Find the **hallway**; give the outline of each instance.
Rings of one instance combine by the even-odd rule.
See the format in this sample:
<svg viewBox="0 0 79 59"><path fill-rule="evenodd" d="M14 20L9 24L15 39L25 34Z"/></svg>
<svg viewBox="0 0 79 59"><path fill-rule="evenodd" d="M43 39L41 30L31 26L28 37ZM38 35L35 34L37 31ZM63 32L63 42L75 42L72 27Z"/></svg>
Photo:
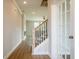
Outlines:
<svg viewBox="0 0 79 59"><path fill-rule="evenodd" d="M27 45L25 41L22 41L21 43L16 49L8 58L9 59L50 59L48 55L31 55L31 48Z"/></svg>
<svg viewBox="0 0 79 59"><path fill-rule="evenodd" d="M24 0L26 1L22 0L6 0L2 1L4 2L4 7L3 5L4 11L3 9L4 14L3 17L4 19L3 24L4 22L3 31L3 58L6 59L51 59L49 58L54 59L74 59L74 4L74 0L62 0L64 1L60 0ZM15 50L15 48L20 42L20 44Z"/></svg>

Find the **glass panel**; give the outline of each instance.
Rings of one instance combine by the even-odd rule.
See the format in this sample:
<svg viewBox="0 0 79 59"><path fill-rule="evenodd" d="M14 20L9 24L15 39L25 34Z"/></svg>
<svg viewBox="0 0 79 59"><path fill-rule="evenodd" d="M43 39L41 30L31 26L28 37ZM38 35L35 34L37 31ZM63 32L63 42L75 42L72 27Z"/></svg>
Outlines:
<svg viewBox="0 0 79 59"><path fill-rule="evenodd" d="M65 26L66 33L65 31L66 39L65 37L66 41L65 45L66 49L66 54L70 54L70 42L69 38L70 30L69 32L70 26L70 0L66 0L66 10L67 8L66 13L66 25L65 23L66 27Z"/></svg>
<svg viewBox="0 0 79 59"><path fill-rule="evenodd" d="M68 58L66 59L70 59L70 55L65 56Z"/></svg>
<svg viewBox="0 0 79 59"><path fill-rule="evenodd" d="M66 15L67 19L66 17L66 34L65 32L66 36L66 50L67 54L70 54L70 43L69 39L70 29L70 12L67 12Z"/></svg>
<svg viewBox="0 0 79 59"><path fill-rule="evenodd" d="M66 3L67 11L70 11L70 0L66 0Z"/></svg>
<svg viewBox="0 0 79 59"><path fill-rule="evenodd" d="M65 55L62 55L63 59L65 59Z"/></svg>
<svg viewBox="0 0 79 59"><path fill-rule="evenodd" d="M61 49L61 54L63 59L69 59L69 55L67 58L65 55L70 54L70 42L69 38L70 30L69 32L70 26L70 0L65 0L59 7L59 17L61 22L62 20L61 25L61 31L62 29L61 36L62 36L61 39L61 46L59 50L60 51ZM60 46L60 45L59 44L59 46Z"/></svg>
<svg viewBox="0 0 79 59"><path fill-rule="evenodd" d="M62 12L65 12L65 2L63 2L62 5Z"/></svg>

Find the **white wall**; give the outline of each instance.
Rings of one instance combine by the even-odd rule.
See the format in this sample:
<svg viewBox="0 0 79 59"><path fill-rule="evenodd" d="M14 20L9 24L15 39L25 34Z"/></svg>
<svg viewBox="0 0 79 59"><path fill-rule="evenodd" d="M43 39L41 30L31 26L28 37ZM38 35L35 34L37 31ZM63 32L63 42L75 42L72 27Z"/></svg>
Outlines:
<svg viewBox="0 0 79 59"><path fill-rule="evenodd" d="M21 22L22 19L20 14L14 4L12 0L4 0L4 4L3 9L4 7L4 12L3 19L4 17L3 24L3 32L4 30L3 35L3 56L6 56L16 45L22 38L21 37L21 31L22 33L21 28L22 28L21 24L22 20Z"/></svg>
<svg viewBox="0 0 79 59"><path fill-rule="evenodd" d="M33 53L31 54L36 55L49 55L49 39L47 38L46 40L41 43L41 44L34 48Z"/></svg>
<svg viewBox="0 0 79 59"><path fill-rule="evenodd" d="M57 41L58 37L58 19L59 21L58 14L58 5L56 1L58 0L50 0L48 1L49 5L48 4L49 13L48 26L49 40L50 38L49 43L50 50L49 48L49 50L51 59L57 59L58 54L57 53L57 47L58 39Z"/></svg>
<svg viewBox="0 0 79 59"><path fill-rule="evenodd" d="M51 8L51 5L50 7L51 3L51 0L48 0L48 32L49 44L49 55L51 58L51 16L50 18L51 14L51 10L50 12Z"/></svg>

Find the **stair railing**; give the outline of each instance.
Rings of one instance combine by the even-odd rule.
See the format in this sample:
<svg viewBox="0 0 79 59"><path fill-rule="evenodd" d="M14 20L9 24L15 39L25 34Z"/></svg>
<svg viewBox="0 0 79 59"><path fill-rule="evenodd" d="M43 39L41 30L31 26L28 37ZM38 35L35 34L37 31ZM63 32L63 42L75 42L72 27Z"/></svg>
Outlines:
<svg viewBox="0 0 79 59"><path fill-rule="evenodd" d="M47 28L48 20L46 20L43 22L33 30L33 48L37 47L37 46L43 42L48 36Z"/></svg>

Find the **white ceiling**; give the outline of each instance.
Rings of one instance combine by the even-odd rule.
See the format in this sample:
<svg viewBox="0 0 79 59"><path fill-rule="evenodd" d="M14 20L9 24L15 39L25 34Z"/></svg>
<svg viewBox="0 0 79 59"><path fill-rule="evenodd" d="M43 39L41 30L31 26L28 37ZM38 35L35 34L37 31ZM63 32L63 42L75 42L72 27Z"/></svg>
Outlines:
<svg viewBox="0 0 79 59"><path fill-rule="evenodd" d="M43 16L48 16L48 11L47 7L42 7L40 6L42 1L43 0L16 0L17 3L21 10L24 10L24 12L26 16L26 20L39 21L43 19ZM24 1L28 2L26 3L28 4L23 4ZM35 14L32 14L32 12L35 12Z"/></svg>

